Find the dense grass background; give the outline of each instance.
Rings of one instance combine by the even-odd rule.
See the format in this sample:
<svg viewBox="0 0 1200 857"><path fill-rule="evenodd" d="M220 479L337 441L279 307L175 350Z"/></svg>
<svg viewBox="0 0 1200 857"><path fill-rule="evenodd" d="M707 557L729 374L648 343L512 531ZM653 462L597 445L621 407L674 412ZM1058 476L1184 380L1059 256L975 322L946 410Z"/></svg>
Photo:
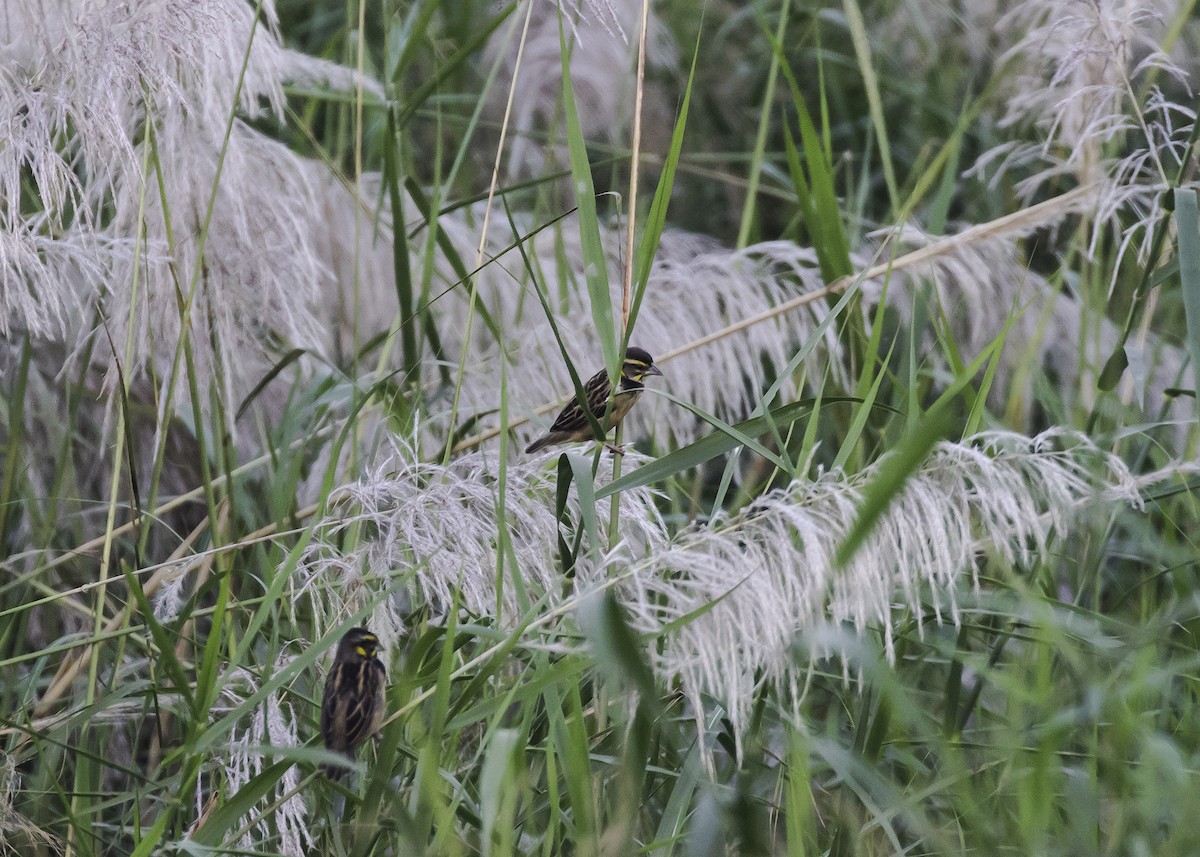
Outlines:
<svg viewBox="0 0 1200 857"><path fill-rule="evenodd" d="M52 33L15 58L3 102L19 117L4 170L0 469L0 854L55 855L1195 854L1200 852L1200 582L1196 557L1195 367L1200 364L1200 226L1194 189L1195 3L1046 2L933 4L880 0L655 4L645 83L634 79L640 2L557 12L552 3L279 0L277 7L199 2L195 26L103 3L66 36L11 12L5 35ZM316 773L321 682L339 636L365 621L387 642L389 720L353 775L335 786ZM669 359L625 432L625 460L583 447L530 460L518 452L557 404L629 340ZM122 129L69 109L41 141L62 163L21 153L40 118L76 97L126 118ZM633 99L644 101L633 245L628 245ZM288 66L280 45L339 66ZM627 327L620 307L627 272L634 313ZM529 26L507 122L512 68Z"/></svg>

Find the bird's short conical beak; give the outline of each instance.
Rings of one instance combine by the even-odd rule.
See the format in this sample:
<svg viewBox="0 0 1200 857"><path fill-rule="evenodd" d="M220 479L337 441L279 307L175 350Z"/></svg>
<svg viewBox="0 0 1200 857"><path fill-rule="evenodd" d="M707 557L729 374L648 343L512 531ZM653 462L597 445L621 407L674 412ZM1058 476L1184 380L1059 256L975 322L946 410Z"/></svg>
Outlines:
<svg viewBox="0 0 1200 857"><path fill-rule="evenodd" d="M645 371L645 375L654 375L661 376L664 374L662 372L655 364L651 363L649 367Z"/></svg>

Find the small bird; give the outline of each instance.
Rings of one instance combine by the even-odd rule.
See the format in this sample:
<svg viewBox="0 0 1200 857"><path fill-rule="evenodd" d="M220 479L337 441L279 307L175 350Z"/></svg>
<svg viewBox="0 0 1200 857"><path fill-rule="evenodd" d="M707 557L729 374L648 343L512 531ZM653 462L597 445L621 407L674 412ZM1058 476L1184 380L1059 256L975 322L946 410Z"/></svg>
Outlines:
<svg viewBox="0 0 1200 857"><path fill-rule="evenodd" d="M590 378L584 386L587 407L606 432L622 421L644 389L644 379L648 376L663 374L654 363L650 354L639 347L628 347L622 366L618 390L613 400L607 423L604 416L612 393L607 370L602 370ZM593 430L576 396L571 399L558 415L547 434L535 441L526 448L526 453L533 453L545 447L561 443L594 440Z"/></svg>
<svg viewBox="0 0 1200 857"><path fill-rule="evenodd" d="M331 670L326 681L322 703L320 725L325 748L343 754L353 761L359 746L377 731L382 721L385 707L384 688L387 671L378 656L380 646L377 636L364 628L352 628L339 641ZM322 765L321 770L332 780L338 780L345 774L345 768L337 765Z"/></svg>

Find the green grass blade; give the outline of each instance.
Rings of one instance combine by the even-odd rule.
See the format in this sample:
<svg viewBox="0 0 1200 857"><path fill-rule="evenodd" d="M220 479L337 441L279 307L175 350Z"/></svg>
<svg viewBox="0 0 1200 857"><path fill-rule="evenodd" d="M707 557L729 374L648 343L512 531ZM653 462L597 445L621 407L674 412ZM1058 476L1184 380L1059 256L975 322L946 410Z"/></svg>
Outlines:
<svg viewBox="0 0 1200 857"><path fill-rule="evenodd" d="M598 556L605 544L601 539L599 522L596 512L597 499L593 478L592 464L581 455L570 453L563 453L562 458L566 459L573 475L577 493L584 532L588 540L589 550Z"/></svg>
<svg viewBox="0 0 1200 857"><path fill-rule="evenodd" d="M137 844L132 852L130 852L130 857L149 857L161 844L167 825L171 819L173 813L161 812L149 829L140 831Z"/></svg>
<svg viewBox="0 0 1200 857"><path fill-rule="evenodd" d="M597 210L595 190L587 150L577 110L570 73L570 52L560 15L559 27L562 62L562 92L564 117L571 169L573 193L577 207L585 281L590 301L592 320L601 344L605 365L611 378L615 378L620 364L611 295L607 272L607 262L602 242Z"/></svg>
<svg viewBox="0 0 1200 857"><path fill-rule="evenodd" d="M787 65L786 61L781 62L779 55L773 53L768 67L753 149L750 158L747 192L743 205L736 246L741 249L749 244L756 219L754 215L759 186L765 162L766 145L775 98L775 91L780 69ZM786 32L792 4L786 3L777 8L779 17L773 42L782 43ZM753 8L756 15L763 15L762 6Z"/></svg>
<svg viewBox="0 0 1200 857"><path fill-rule="evenodd" d="M644 230L639 244L635 266L635 284L625 341L627 345L636 321L649 279L656 253L665 227L667 214L684 139L700 47L698 37L688 77L669 147L645 224ZM635 205L637 201L631 200L629 205Z"/></svg>
<svg viewBox="0 0 1200 857"><path fill-rule="evenodd" d="M505 5L497 15L490 20L441 64L430 78L422 84L406 99L397 112L396 121L399 126L403 127L447 78L457 70L463 67L516 8L518 4L512 3Z"/></svg>
<svg viewBox="0 0 1200 857"><path fill-rule="evenodd" d="M1200 217L1195 190L1181 188L1175 190L1176 208L1175 213L1178 229L1178 247L1180 278L1183 296L1187 330L1187 346L1191 361L1195 390L1200 391ZM1200 408L1200 396L1196 401Z"/></svg>
<svg viewBox="0 0 1200 857"><path fill-rule="evenodd" d="M273 764L249 780L245 785L219 805L202 825L188 838L199 845L214 847L221 844L224 836L267 795L273 793L280 779L295 762L289 759Z"/></svg>
<svg viewBox="0 0 1200 857"><path fill-rule="evenodd" d="M581 608L580 623L589 641L594 659L608 679L620 685L632 687L640 694L639 705L646 706L654 715L661 711L659 696L651 669L646 661L643 647L625 619L622 609L613 597L610 591L606 589L589 598Z"/></svg>
<svg viewBox="0 0 1200 857"><path fill-rule="evenodd" d="M563 339L553 310L550 304L537 269L528 255L524 241L516 243L516 248L520 254L535 294L541 306L571 380L576 399L581 402L587 400L584 383L573 362ZM598 440L604 438L605 433L599 420L589 408L582 410L593 431L593 436ZM514 234L520 234L515 221L505 199L505 210Z"/></svg>
<svg viewBox="0 0 1200 857"><path fill-rule="evenodd" d="M401 191L402 182L400 149L402 145L402 138L394 110L389 110L387 118L388 141L384 146L384 164L383 179L386 189L393 227L392 244L392 258L398 309L400 318L401 354L401 364L406 378L410 383L418 377L416 372L420 358L418 351L415 321L415 306L412 270L408 244L404 234L405 214L403 195Z"/></svg>
<svg viewBox="0 0 1200 857"><path fill-rule="evenodd" d="M725 818L721 806L712 791L705 791L702 795L690 820L686 843L685 857L721 857L729 853L725 827Z"/></svg>
<svg viewBox="0 0 1200 857"><path fill-rule="evenodd" d="M0 485L0 547L8 544L9 521L15 506L14 499L18 494L18 468L23 456L22 451L25 438L25 416L26 394L32 350L31 340L27 335L23 340L17 370L8 381L11 385L8 398L7 436L0 436L4 442L4 463L2 481Z"/></svg>
<svg viewBox="0 0 1200 857"><path fill-rule="evenodd" d="M841 445L834 459L832 466L836 469L843 469L854 453L867 427L872 408L876 401L883 382L888 373L880 370L862 395L863 407L856 408L849 427L843 435ZM863 376L864 382L868 376L868 367L864 366ZM887 359L880 361L886 366Z"/></svg>
<svg viewBox="0 0 1200 857"><path fill-rule="evenodd" d="M483 855L493 855L494 838L507 839L513 836L513 817L516 812L518 800L512 787L515 774L521 769L522 741L519 733L512 729L499 729L492 738L486 754L480 779L480 813L482 820Z"/></svg>
<svg viewBox="0 0 1200 857"><path fill-rule="evenodd" d="M867 96L871 121L875 129L875 138L878 144L886 183L893 210L900 210L900 197L890 147L890 139L883 112L883 103L865 24L858 0L843 0L843 6Z"/></svg>
<svg viewBox="0 0 1200 857"><path fill-rule="evenodd" d="M241 418L267 386L289 366L295 363L303 356L309 352L305 349L297 348L290 350L284 355L268 370L254 387L241 401L235 415L235 421Z"/></svg>
<svg viewBox="0 0 1200 857"><path fill-rule="evenodd" d="M646 464L599 489L595 494L599 500L613 493L652 484L711 460L740 446L762 446L750 439L763 436L774 428L789 426L810 412L816 399L805 399L772 409L767 415L755 417L731 426L722 427L680 449ZM854 403L862 401L849 397L826 397L822 400L825 405L841 402ZM783 463L774 454L768 452L768 457Z"/></svg>
<svg viewBox="0 0 1200 857"><path fill-rule="evenodd" d="M786 156L789 170L813 244L824 277L828 283L854 272L849 244L835 187L831 151L827 148L822 135L818 133L797 80L788 66L784 64L783 71L797 116L807 178L789 128L784 123ZM772 49L782 54L782 47L772 40Z"/></svg>
<svg viewBox="0 0 1200 857"><path fill-rule="evenodd" d="M952 433L955 424L950 409L952 403L966 388L979 370L999 348L1003 338L994 341L957 376L955 380L923 417L914 430L910 431L880 467L878 473L864 492L864 499L855 522L835 554L835 563L843 566L851 560L863 543L872 528L908 479L925 459L935 444Z"/></svg>

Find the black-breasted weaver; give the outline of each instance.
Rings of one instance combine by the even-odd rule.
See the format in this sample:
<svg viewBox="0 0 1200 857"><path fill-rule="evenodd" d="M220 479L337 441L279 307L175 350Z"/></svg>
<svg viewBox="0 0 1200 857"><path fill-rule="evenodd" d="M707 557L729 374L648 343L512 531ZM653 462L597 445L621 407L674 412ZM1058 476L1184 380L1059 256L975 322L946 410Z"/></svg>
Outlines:
<svg viewBox="0 0 1200 857"><path fill-rule="evenodd" d="M644 379L649 376L662 375L649 353L639 347L628 347L622 366L617 394L613 398L607 370L602 370L588 380L584 387L587 407L606 432L619 425L644 390ZM558 415L547 434L535 441L526 448L526 453L533 453L545 447L561 443L594 440L593 430L576 396L571 399ZM605 415L610 396L613 400L607 421Z"/></svg>
<svg viewBox="0 0 1200 857"><path fill-rule="evenodd" d="M334 661L325 685L321 711L321 731L326 749L346 755L353 762L358 747L379 729L385 709L384 688L387 671L378 656L380 646L377 636L363 628L352 628L339 640ZM322 765L322 771L335 782L344 775L346 767L335 765Z"/></svg>

